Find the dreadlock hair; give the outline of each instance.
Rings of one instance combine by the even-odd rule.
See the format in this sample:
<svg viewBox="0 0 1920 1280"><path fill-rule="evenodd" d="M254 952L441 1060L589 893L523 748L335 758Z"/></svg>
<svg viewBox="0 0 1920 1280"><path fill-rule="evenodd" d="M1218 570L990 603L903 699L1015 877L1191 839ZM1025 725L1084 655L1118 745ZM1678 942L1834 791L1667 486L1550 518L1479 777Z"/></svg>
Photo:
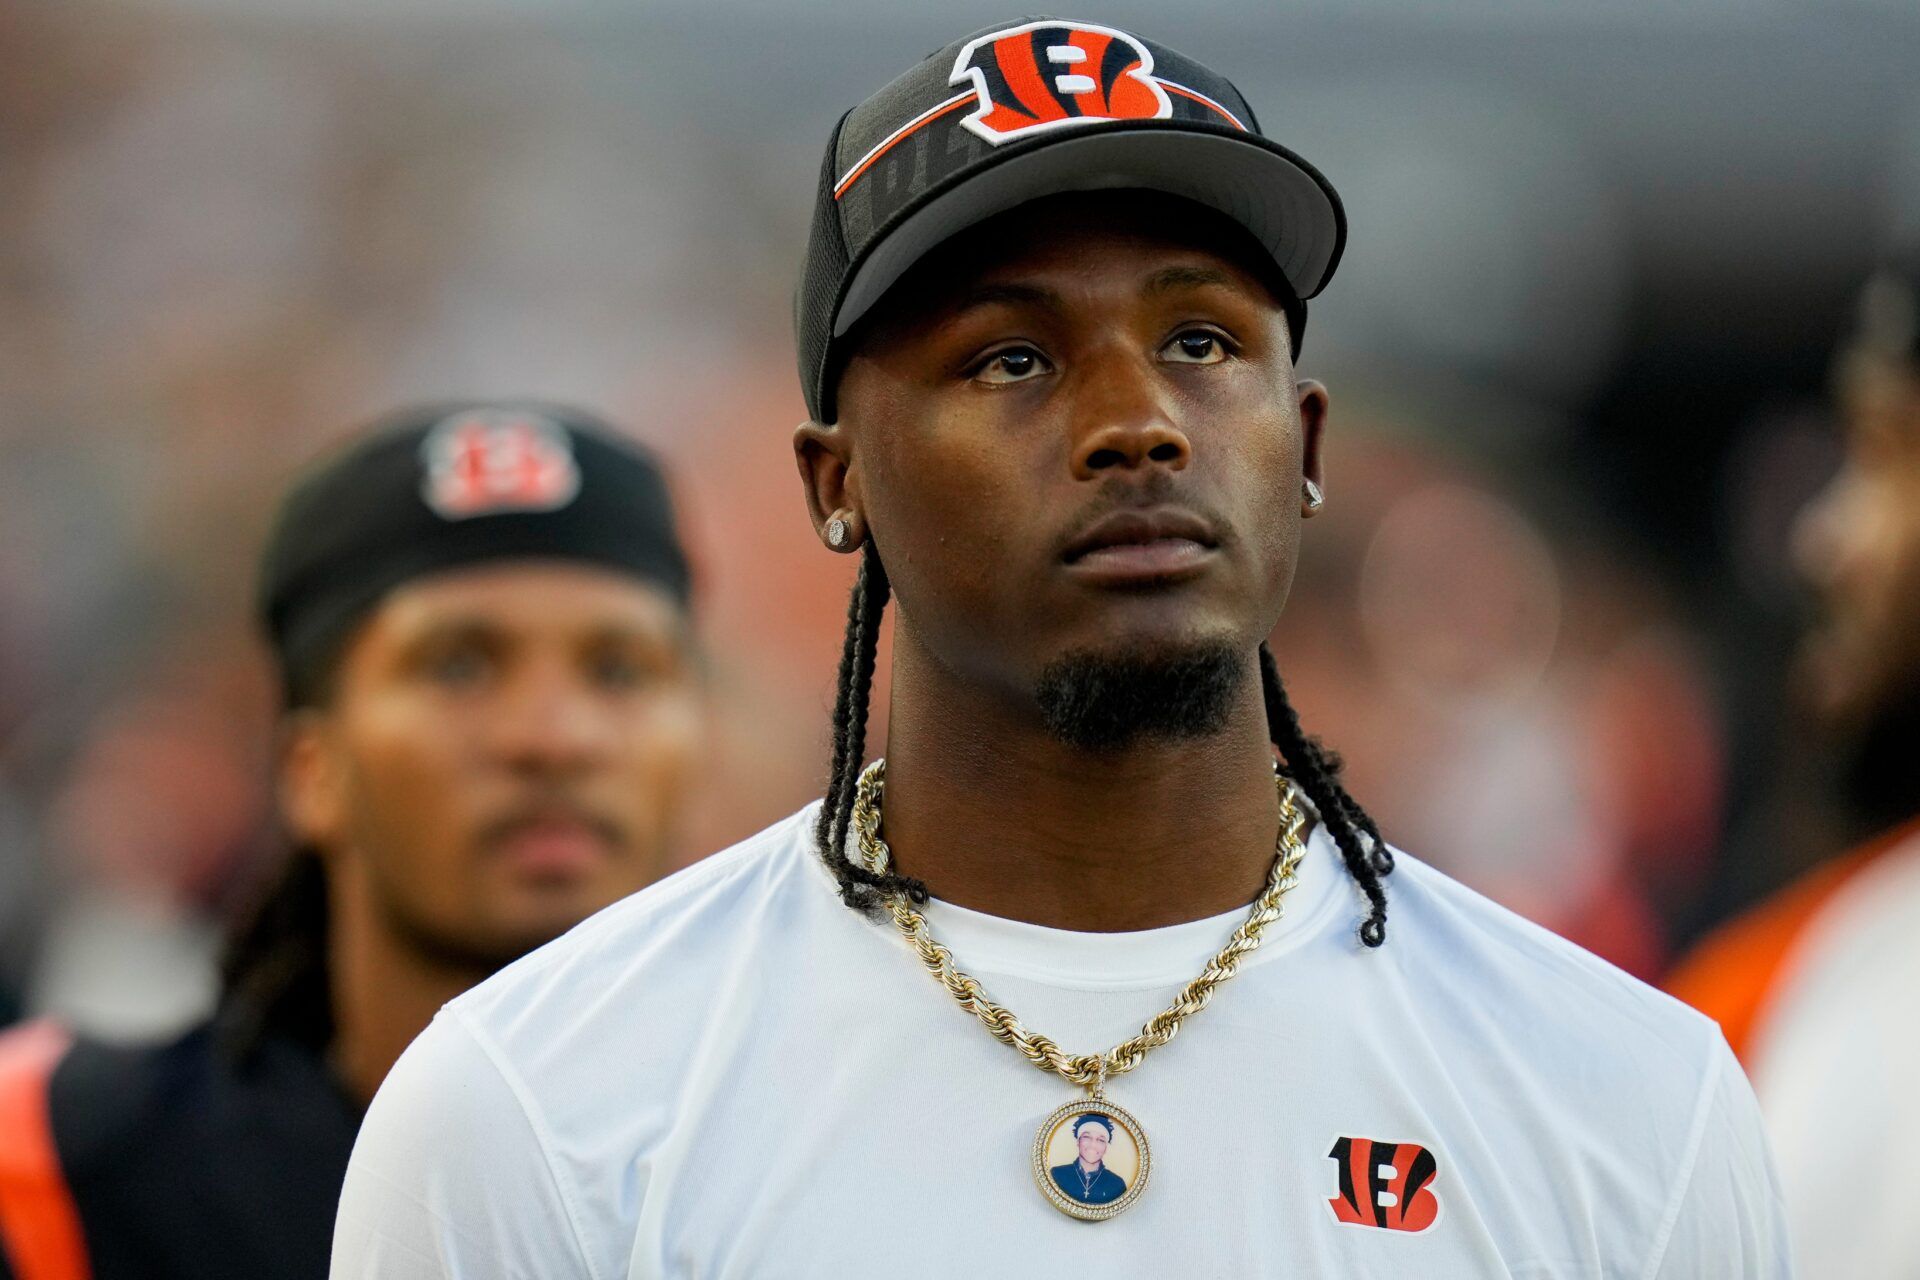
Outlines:
<svg viewBox="0 0 1920 1280"><path fill-rule="evenodd" d="M848 857L846 846L858 778L863 763L866 729L879 628L890 593L890 582L871 540L865 545L851 596L833 716L833 753L826 796L816 824L815 839L818 851L836 877L843 901L850 907L869 913L890 893L903 893L917 905L926 902L929 893L921 881L892 872L876 873Z"/></svg>
<svg viewBox="0 0 1920 1280"><path fill-rule="evenodd" d="M871 912L889 894L902 893L915 903L925 903L929 893L923 882L891 872L876 874L847 855L847 841L858 778L864 761L865 734L879 627L890 595L890 583L871 540L866 544L851 596L833 716L832 760L825 797L815 828L816 850L837 879L843 901L851 908ZM1393 870L1393 858L1376 825L1340 783L1341 759L1303 731L1297 714L1290 704L1269 646L1258 648L1263 691L1272 744L1280 753L1287 772L1317 810L1349 872L1366 896L1370 911L1358 930L1362 944L1374 949L1385 942L1387 903L1381 879Z"/></svg>
<svg viewBox="0 0 1920 1280"><path fill-rule="evenodd" d="M254 906L231 933L221 964L223 991L216 1021L219 1045L237 1061L246 1061L270 1039L287 1039L315 1052L323 1051L334 1036L327 943L329 918L326 875L319 854L310 848L295 848Z"/></svg>
<svg viewBox="0 0 1920 1280"><path fill-rule="evenodd" d="M215 1020L217 1045L235 1061L245 1063L271 1039L287 1040L316 1053L325 1050L335 1035L328 944L330 917L326 872L318 849L285 839L287 849L277 869L235 917L220 960L221 994ZM290 715L327 708L335 696L342 640L300 665L281 663L283 714Z"/></svg>

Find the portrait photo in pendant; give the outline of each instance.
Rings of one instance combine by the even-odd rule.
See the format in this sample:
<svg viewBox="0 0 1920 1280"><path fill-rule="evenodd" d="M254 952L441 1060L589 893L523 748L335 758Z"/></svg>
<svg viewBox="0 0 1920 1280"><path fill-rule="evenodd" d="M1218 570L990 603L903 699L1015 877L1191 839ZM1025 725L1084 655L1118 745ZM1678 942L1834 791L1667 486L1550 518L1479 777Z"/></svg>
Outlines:
<svg viewBox="0 0 1920 1280"><path fill-rule="evenodd" d="M1145 1187L1150 1159L1144 1135L1130 1113L1102 1099L1070 1103L1054 1112L1043 1126L1035 1145L1035 1177L1054 1206L1074 1216L1092 1219L1108 1218L1131 1205Z"/></svg>

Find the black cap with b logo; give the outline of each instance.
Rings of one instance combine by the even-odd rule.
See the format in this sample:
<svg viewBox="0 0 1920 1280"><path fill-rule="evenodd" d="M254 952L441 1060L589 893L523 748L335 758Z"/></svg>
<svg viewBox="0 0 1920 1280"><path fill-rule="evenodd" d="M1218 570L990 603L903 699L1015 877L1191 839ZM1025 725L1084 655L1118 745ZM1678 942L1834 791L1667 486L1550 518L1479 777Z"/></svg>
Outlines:
<svg viewBox="0 0 1920 1280"><path fill-rule="evenodd" d="M665 478L652 454L581 411L553 405L515 402L436 405L402 411L307 472L283 501L261 563L258 601L262 625L275 652L288 702L299 706L314 699L341 644L389 591L417 577L487 561L520 557L584 562L638 578L685 605L692 581Z"/></svg>
<svg viewBox="0 0 1920 1280"><path fill-rule="evenodd" d="M1286 303L1297 350L1308 299L1330 278L1345 242L1345 218L1335 191L1311 165L1261 134L1251 109L1231 82L1178 52L1109 26L1036 18L963 38L934 54L841 118L828 147L796 308L800 371L809 409L817 421L832 422L840 340L923 255L958 232L1027 201L1062 192L1140 188L1191 199L1239 223L1268 252L1294 295Z"/></svg>

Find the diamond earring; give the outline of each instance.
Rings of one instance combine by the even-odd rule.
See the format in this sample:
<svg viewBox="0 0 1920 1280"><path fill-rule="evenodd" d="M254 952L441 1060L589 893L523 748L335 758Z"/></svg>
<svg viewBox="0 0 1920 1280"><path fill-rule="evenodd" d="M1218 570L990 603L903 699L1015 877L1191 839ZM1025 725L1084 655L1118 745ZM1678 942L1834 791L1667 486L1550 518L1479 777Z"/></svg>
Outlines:
<svg viewBox="0 0 1920 1280"><path fill-rule="evenodd" d="M1324 505L1324 494L1318 483L1311 479L1306 479L1303 485L1306 503L1309 511L1317 511Z"/></svg>
<svg viewBox="0 0 1920 1280"><path fill-rule="evenodd" d="M826 538L829 546L837 551L846 549L850 539L850 532L847 520L835 515L826 525Z"/></svg>

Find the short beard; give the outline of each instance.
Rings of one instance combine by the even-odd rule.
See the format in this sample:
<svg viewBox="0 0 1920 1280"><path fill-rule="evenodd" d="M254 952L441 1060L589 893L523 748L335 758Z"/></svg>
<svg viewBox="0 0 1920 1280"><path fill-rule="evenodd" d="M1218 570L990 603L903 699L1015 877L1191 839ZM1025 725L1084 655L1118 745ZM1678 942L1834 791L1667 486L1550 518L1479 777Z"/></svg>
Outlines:
<svg viewBox="0 0 1920 1280"><path fill-rule="evenodd" d="M1036 697L1045 728L1064 744L1089 752L1114 753L1143 742L1169 742L1207 737L1223 730L1247 674L1246 656L1227 641L1204 641L1178 648L1128 648L1072 651L1048 663L1037 680Z"/></svg>
<svg viewBox="0 0 1920 1280"><path fill-rule="evenodd" d="M523 936L484 936L478 931L463 933L443 929L414 917L393 904L385 904L382 913L393 932L413 954L439 969L473 974L475 983L482 980L564 933L566 929L542 930Z"/></svg>

